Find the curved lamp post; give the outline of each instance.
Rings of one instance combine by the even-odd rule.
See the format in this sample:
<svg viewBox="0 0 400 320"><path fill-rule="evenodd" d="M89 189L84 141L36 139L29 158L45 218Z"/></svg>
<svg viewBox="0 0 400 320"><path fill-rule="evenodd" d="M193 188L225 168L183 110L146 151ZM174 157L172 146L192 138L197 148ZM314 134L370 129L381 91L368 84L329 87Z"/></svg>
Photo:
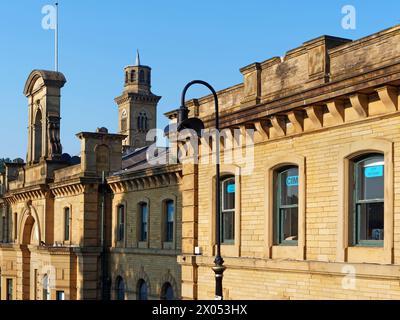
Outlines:
<svg viewBox="0 0 400 320"><path fill-rule="evenodd" d="M197 84L205 86L211 91L214 97L215 107L215 126L217 135L216 144L216 165L215 193L216 231L217 251L215 261L215 266L212 268L215 273L216 281L216 300L223 300L223 285L222 287L223 274L226 268L224 265L224 261L221 255L221 242L220 225L221 221L220 200L220 142L218 138L219 126L219 106L217 93L211 85L204 81L199 80L195 80L186 85L183 91L181 101L181 106L178 113L178 132L187 129L191 129L195 131L199 137L204 128L204 124L199 118L188 118L189 110L186 106L185 102L186 100L186 93L190 87Z"/></svg>

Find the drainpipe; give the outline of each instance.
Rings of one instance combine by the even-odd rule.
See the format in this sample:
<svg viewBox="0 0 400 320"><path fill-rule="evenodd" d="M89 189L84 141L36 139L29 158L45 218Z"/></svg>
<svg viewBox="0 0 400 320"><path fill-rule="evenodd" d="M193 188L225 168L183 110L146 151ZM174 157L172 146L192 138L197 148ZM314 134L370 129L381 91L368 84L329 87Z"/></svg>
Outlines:
<svg viewBox="0 0 400 320"><path fill-rule="evenodd" d="M105 216L106 204L106 184L105 173L103 170L102 174L101 193L101 244L102 252L101 250L102 272L102 300L109 300L108 289L108 283L107 260L107 251L105 238L106 230Z"/></svg>

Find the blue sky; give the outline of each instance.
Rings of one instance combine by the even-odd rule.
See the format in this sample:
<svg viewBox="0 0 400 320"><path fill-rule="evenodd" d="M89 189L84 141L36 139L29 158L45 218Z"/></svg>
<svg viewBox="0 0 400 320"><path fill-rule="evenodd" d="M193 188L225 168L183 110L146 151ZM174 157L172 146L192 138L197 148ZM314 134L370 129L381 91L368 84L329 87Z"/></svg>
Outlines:
<svg viewBox="0 0 400 320"><path fill-rule="evenodd" d="M134 63L136 48L140 49L143 64L153 67L153 92L164 97L159 104L158 127L163 128L167 123L163 113L179 106L180 91L189 80L201 79L209 82L218 90L243 81L239 69L248 64L275 56L283 56L285 52L300 45L306 41L324 34L356 39L400 23L400 0L327 1L307 0L302 1L284 0L248 0L244 1L212 0L193 1L175 0L166 1L106 0L60 0L60 69L65 75L68 81L62 92L62 111L61 138L64 151L74 155L79 153L79 144L75 134L81 131L94 131L97 127L104 126L114 133L117 129L117 108L113 99L121 94L123 86L123 66ZM0 157L26 157L27 137L27 102L22 93L26 79L32 69L54 69L53 32L42 30L42 6L54 3L49 0L0 0L0 37L1 41L0 60L0 89L1 97L0 136ZM353 5L356 9L357 21L356 30L344 30L341 25L342 15L341 10L344 5ZM197 88L191 91L192 97L204 95L208 92Z"/></svg>

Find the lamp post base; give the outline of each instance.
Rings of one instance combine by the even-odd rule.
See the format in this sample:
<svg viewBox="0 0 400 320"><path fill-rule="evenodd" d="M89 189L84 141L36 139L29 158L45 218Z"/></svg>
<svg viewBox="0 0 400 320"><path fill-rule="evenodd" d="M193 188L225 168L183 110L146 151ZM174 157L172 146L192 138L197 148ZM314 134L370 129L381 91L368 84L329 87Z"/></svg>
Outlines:
<svg viewBox="0 0 400 320"><path fill-rule="evenodd" d="M215 274L216 284L216 288L215 292L216 292L215 300L223 300L223 288L222 284L223 278L223 274L226 269L226 267L221 264L217 264L211 269L213 270Z"/></svg>

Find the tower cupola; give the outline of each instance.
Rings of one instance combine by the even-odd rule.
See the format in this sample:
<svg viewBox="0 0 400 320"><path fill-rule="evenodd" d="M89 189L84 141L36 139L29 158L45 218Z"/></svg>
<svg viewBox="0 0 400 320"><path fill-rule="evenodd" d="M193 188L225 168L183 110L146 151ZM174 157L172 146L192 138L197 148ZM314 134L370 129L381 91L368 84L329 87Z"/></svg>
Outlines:
<svg viewBox="0 0 400 320"><path fill-rule="evenodd" d="M137 52L135 65L124 67L125 79L123 94L115 99L118 106L119 114L119 133L126 136L126 138L123 143L125 149L135 149L145 147L151 145L155 141L147 141L147 135L149 131L157 127L157 105L161 97L154 95L151 91L151 68L141 64L139 52Z"/></svg>
<svg viewBox="0 0 400 320"><path fill-rule="evenodd" d="M143 93L146 94L150 93L151 87L151 68L147 66L141 64L139 51L137 51L136 60L135 65L126 66L124 70L125 72L125 87L124 91L127 92Z"/></svg>

